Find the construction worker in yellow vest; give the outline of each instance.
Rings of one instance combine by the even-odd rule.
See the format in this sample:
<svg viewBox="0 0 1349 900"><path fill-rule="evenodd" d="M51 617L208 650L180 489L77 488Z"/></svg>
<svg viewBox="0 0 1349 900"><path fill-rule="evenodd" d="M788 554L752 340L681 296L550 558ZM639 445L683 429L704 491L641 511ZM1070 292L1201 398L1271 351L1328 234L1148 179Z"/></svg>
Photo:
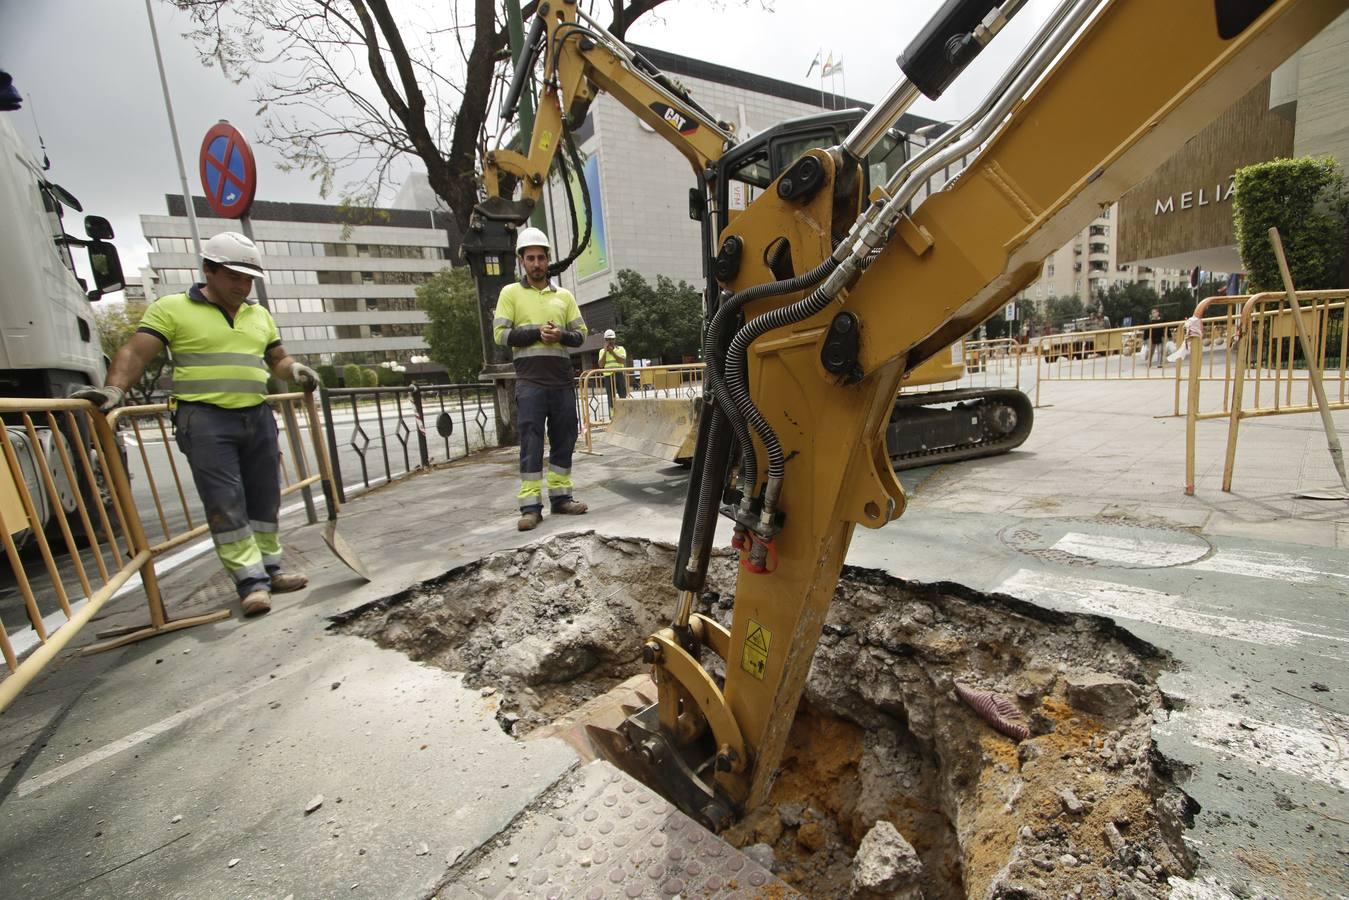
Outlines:
<svg viewBox="0 0 1349 900"><path fill-rule="evenodd" d="M627 350L616 343L616 332L611 328L604 332L604 343L598 355L600 369L623 369L629 366ZM619 398L627 397L627 373L617 371L605 376L608 398L612 407L615 389Z"/></svg>
<svg viewBox="0 0 1349 900"><path fill-rule="evenodd" d="M548 495L552 514L578 515L587 512L587 505L574 499L571 472L573 451L578 434L578 419L572 365L569 350L583 344L587 330L572 293L553 285L548 277L550 245L546 234L538 228L526 227L519 232L516 249L524 273L521 281L502 288L494 315L494 336L498 345L511 347L517 379L516 392L520 441L520 488L517 495L520 515L516 525L521 532L534 529L542 520L543 456L545 429L549 446Z"/></svg>
<svg viewBox="0 0 1349 900"><path fill-rule="evenodd" d="M187 458L220 561L232 577L246 616L269 612L272 594L301 590L309 582L303 574L283 572L278 527L280 502L278 428L266 398L268 374L313 391L320 383L315 371L287 355L270 312L249 297L255 279L264 278L260 253L251 239L235 232L223 232L202 244L204 282L194 284L187 292L158 298L146 311L137 331L115 356L104 387L83 390L72 396L96 403L105 413L117 406L148 363L167 347L173 362L172 406L178 446Z"/></svg>

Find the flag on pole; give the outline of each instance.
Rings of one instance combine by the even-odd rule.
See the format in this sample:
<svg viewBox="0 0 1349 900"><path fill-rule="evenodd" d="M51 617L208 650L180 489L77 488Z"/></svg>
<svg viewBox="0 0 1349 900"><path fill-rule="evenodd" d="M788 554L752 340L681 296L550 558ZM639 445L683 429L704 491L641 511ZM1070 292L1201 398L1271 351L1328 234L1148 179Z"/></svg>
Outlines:
<svg viewBox="0 0 1349 900"><path fill-rule="evenodd" d="M834 64L833 59L832 50L821 68L821 76L822 78L828 75Z"/></svg>
<svg viewBox="0 0 1349 900"><path fill-rule="evenodd" d="M822 76L831 76L840 73L843 68L843 61L841 57L836 63L827 63L822 70Z"/></svg>
<svg viewBox="0 0 1349 900"><path fill-rule="evenodd" d="M818 51L810 65L805 76L805 77L809 77L814 70L821 62L821 56L822 50Z"/></svg>

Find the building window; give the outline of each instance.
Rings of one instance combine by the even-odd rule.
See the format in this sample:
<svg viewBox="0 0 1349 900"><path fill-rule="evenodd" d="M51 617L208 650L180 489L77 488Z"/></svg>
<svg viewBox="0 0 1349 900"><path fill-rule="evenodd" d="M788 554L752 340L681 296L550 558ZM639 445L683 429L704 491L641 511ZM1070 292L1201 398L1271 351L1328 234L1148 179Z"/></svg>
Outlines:
<svg viewBox="0 0 1349 900"><path fill-rule="evenodd" d="M1046 277L1052 278L1055 273L1055 266L1053 262L1048 262L1045 268L1045 273Z"/></svg>
<svg viewBox="0 0 1349 900"><path fill-rule="evenodd" d="M1089 237L1109 236L1109 226L1105 225L1094 224L1089 227Z"/></svg>

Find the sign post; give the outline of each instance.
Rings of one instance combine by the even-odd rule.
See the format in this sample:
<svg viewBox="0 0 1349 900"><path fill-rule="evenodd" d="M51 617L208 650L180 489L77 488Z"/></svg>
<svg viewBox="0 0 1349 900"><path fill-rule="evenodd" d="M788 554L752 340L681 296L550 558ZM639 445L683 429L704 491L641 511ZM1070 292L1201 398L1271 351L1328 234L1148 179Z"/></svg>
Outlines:
<svg viewBox="0 0 1349 900"><path fill-rule="evenodd" d="M208 205L219 217L239 219L241 232L252 241L253 236L248 213L255 197L257 182L256 163L250 147L243 135L226 120L221 120L208 130L203 140L199 154L199 166L201 181ZM259 278L254 283L260 303L271 311L264 282Z"/></svg>

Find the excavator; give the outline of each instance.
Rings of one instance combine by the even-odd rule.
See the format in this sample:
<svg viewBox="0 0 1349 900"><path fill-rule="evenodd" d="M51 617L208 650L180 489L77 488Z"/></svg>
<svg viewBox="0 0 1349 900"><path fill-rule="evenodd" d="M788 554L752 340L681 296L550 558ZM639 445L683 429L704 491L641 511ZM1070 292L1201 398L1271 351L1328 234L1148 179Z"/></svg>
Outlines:
<svg viewBox="0 0 1349 900"><path fill-rule="evenodd" d="M524 153L498 148L483 158L484 198L476 208L465 247L485 303L513 276L512 235L536 207L555 156L600 90L608 91L690 160L696 184L690 210L701 220L706 274L703 408L680 532L670 624L645 639L640 652L652 669L657 698L612 729L591 728L591 738L605 756L714 831L765 802L778 769L854 529L880 528L903 514L906 496L890 462L886 436L903 379L947 350L1037 277L1041 261L1347 8L1347 0L1060 0L967 117L916 153L868 179L869 164L900 116L919 96L938 98L1022 6L1021 0L947 0L897 57L901 74L892 89L842 136L823 145L802 145L743 210L729 210L729 185L740 171L732 133L679 87L567 0L540 2L506 101L514 105L533 66L542 64L540 108ZM693 610L705 583L719 518L729 519L740 558L730 628ZM959 158L969 160L960 173L915 203L934 175ZM1107 110L1084 124L1084 110Z"/></svg>

